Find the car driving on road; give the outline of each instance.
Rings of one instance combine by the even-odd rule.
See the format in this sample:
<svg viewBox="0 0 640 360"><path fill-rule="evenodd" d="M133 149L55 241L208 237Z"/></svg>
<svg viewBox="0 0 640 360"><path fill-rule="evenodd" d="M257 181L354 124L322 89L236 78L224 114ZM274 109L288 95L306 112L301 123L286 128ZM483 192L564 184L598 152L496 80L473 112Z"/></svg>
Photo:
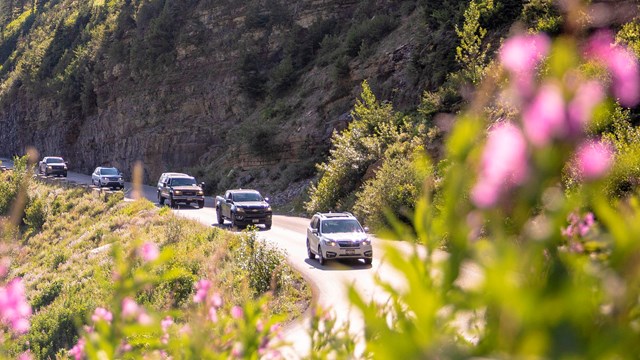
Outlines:
<svg viewBox="0 0 640 360"><path fill-rule="evenodd" d="M170 207L175 207L179 203L184 203L188 205L196 202L199 208L203 208L205 203L204 193L203 189L204 183L198 184L195 178L187 174L181 173L168 172L161 175L157 185L157 195L159 204L164 206L165 200L168 200Z"/></svg>
<svg viewBox="0 0 640 360"><path fill-rule="evenodd" d="M224 196L217 196L215 203L218 224L223 225L226 218L231 222L233 227L242 227L252 225L264 224L267 230L271 228L272 224L272 208L268 202L268 198L263 198L259 191L251 189L234 189L226 191Z"/></svg>
<svg viewBox="0 0 640 360"><path fill-rule="evenodd" d="M372 248L371 241L368 236L365 229L351 213L318 213L313 216L307 230L307 235L306 246L309 259L315 259L318 255L320 264L324 265L328 259L363 259L366 264L372 264Z"/></svg>
<svg viewBox="0 0 640 360"><path fill-rule="evenodd" d="M67 177L68 164L64 160L62 157L45 157L38 163L38 172L46 176L52 175L61 176Z"/></svg>
<svg viewBox="0 0 640 360"><path fill-rule="evenodd" d="M111 167L97 167L92 174L92 184L98 187L108 187L114 189L124 189L124 181L123 177L121 173L117 168Z"/></svg>

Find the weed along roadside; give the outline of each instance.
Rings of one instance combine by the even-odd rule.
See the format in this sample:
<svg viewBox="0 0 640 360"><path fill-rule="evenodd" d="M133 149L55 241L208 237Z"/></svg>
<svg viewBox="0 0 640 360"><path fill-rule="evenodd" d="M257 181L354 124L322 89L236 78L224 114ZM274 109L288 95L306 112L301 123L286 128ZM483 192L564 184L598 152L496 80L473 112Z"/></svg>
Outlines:
<svg viewBox="0 0 640 360"><path fill-rule="evenodd" d="M255 232L233 233L202 225L175 215L166 207L159 208L147 200L123 201L123 192L100 191L81 184L47 178L23 176L28 172L17 163L13 172L0 172L0 196L11 201L0 209L2 241L11 247L1 253L3 262L10 264L2 282L19 281L23 288L28 309L28 326L20 336L14 336L0 345L0 353L6 358L16 358L26 352L37 359L74 357L79 351L91 358L99 350L112 349L109 358L182 353L185 348L200 356L271 351L266 344L276 345L278 328L301 315L308 307L311 291L301 277L288 266L279 253L256 239ZM23 215L17 228L9 225L8 215L21 187L18 182L28 182Z"/></svg>

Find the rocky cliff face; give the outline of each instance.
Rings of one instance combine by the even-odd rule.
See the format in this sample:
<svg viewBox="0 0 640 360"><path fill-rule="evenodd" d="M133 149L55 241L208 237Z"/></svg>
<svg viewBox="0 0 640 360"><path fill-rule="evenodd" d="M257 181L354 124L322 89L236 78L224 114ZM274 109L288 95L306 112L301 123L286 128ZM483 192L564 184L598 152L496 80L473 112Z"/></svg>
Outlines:
<svg viewBox="0 0 640 360"><path fill-rule="evenodd" d="M70 162L72 170L88 173L100 165L117 166L127 174L135 161L142 161L145 169L145 181L152 184L163 171L190 171L209 183L209 189L242 185L263 179L267 182L300 180L313 174L313 164L326 156L332 131L345 127L362 79L368 79L379 97L402 107L410 108L418 103L423 82L408 75L417 40L419 11L411 8L399 17L393 29L367 49L367 53L345 59L339 72L334 65L311 61L300 68L284 90L269 91L275 68L286 57L287 49L296 46L296 34L308 34L320 22L332 19L338 24L346 24L358 16L362 2L355 0L301 0L285 3L289 23L264 26L259 22L274 14L258 6L253 8L234 2L196 1L185 13L171 47L172 58L170 65L161 65L161 59L146 59L154 71L132 65L131 56L115 61L111 50L116 42L133 53L136 34L142 31L140 9L131 16L129 28L106 31L101 50L88 64L85 73L92 75L75 85L83 95L65 106L59 91L49 90L38 93L31 87L16 81L3 87L0 117L0 155L22 154L24 147L33 146L43 155L62 155ZM257 79L266 90L256 96L247 93L242 85L248 74L241 64L255 56ZM80 101L90 101L89 110L76 110ZM338 33L332 33L336 39L345 39Z"/></svg>

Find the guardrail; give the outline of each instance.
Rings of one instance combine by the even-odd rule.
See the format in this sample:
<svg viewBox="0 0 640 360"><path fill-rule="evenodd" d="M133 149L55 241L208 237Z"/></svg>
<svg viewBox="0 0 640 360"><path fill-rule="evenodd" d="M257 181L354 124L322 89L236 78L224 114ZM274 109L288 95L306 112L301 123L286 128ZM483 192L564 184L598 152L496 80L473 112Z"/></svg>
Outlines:
<svg viewBox="0 0 640 360"><path fill-rule="evenodd" d="M117 196L122 194L122 201L124 198L124 193L121 191L113 191L109 189L101 188L91 185L83 183L79 183L72 180L66 178L46 176L41 174L35 174L33 178L37 181L42 183L59 187L67 189L81 189L87 193L90 193L106 202L110 200L113 196Z"/></svg>

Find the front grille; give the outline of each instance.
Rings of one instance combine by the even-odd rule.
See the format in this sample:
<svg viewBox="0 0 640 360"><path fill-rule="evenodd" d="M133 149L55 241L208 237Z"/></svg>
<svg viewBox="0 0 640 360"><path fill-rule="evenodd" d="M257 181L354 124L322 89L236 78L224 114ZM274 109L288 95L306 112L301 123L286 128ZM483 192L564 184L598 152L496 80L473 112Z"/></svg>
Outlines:
<svg viewBox="0 0 640 360"><path fill-rule="evenodd" d="M196 196L196 192L194 191L183 191L183 195L186 196Z"/></svg>
<svg viewBox="0 0 640 360"><path fill-rule="evenodd" d="M57 170L63 170L64 168L64 166L54 165L52 165L52 169Z"/></svg>
<svg viewBox="0 0 640 360"><path fill-rule="evenodd" d="M360 242L356 241L338 241L338 243L339 247L344 248L357 248L360 246Z"/></svg>
<svg viewBox="0 0 640 360"><path fill-rule="evenodd" d="M110 180L108 181L116 181L116 182L120 179L117 177L112 177L108 179Z"/></svg>

